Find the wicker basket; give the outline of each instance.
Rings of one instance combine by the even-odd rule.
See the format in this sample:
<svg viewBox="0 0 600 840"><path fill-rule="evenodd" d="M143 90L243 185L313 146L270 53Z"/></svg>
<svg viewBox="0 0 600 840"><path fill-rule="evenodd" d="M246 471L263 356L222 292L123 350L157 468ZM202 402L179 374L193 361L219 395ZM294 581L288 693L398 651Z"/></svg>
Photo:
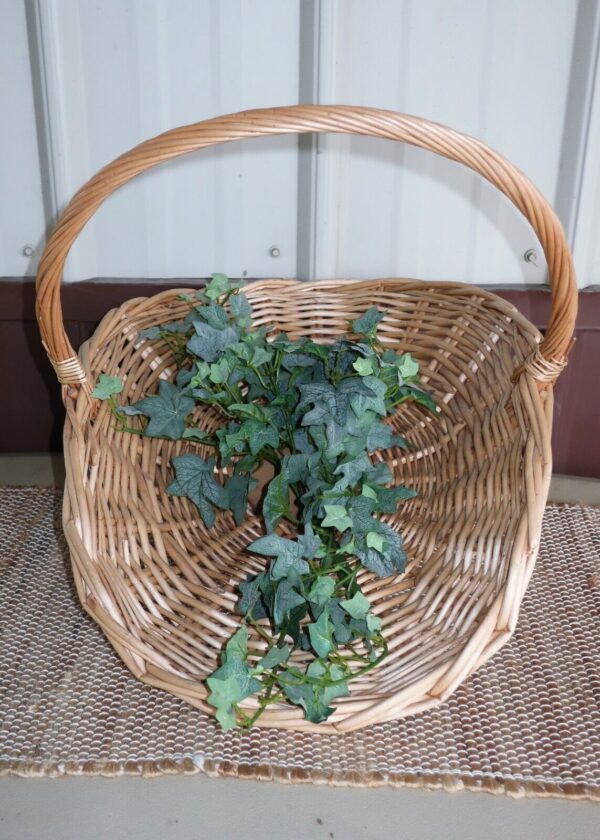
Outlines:
<svg viewBox="0 0 600 840"><path fill-rule="evenodd" d="M576 284L568 246L556 215L526 177L483 143L436 124L391 112L349 106L297 106L240 113L182 127L145 142L104 168L71 200L47 246L39 266L37 307L43 340L62 387L67 413L63 440L67 474L63 521L80 599L134 675L210 712L204 680L239 620L235 612L237 584L261 565L244 547L261 534L260 520L253 514L237 529L229 513L220 514L215 527L207 532L191 502L166 494L171 456L196 445L116 433L107 407L89 396L100 372L125 377L124 400L135 401L173 373L172 359L164 343L139 343L139 330L185 316L190 304L176 298L180 290L130 301L109 312L77 356L64 332L59 295L63 267L72 242L106 197L141 172L178 155L237 139L285 133L342 132L402 140L469 166L506 194L532 224L547 257L553 295L552 310L545 338L511 306L494 295L469 285L400 280L306 283L270 280L251 284L247 290L259 323L272 323L294 336L307 335L326 341L346 330L347 321L374 304L388 311L380 329L386 343L415 355L442 411L440 420L430 419L414 405L402 405L392 422L416 447L408 454L395 449L385 455L396 479L419 491L389 522L403 532L410 563L404 576L381 581L364 574L363 586L382 622L391 654L377 669L354 681L351 696L341 699L327 724L308 724L297 707L273 706L259 719L259 725L326 732L347 731L423 710L438 704L510 638L535 561L551 471L552 385L566 361L576 316ZM207 414L202 419L207 426L218 422ZM242 707L256 708L251 697Z"/></svg>

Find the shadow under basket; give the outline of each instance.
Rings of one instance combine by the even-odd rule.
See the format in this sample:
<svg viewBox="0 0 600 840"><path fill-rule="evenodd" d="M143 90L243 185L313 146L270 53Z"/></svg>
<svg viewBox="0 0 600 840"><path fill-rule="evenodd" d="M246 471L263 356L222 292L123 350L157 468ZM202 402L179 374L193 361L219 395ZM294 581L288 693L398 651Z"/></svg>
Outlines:
<svg viewBox="0 0 600 840"><path fill-rule="evenodd" d="M269 706L256 725L333 733L348 731L436 706L510 638L535 561L551 473L552 383L565 363L575 318L576 289L570 256L558 220L533 186L505 160L474 139L416 118L361 107L297 106L228 116L169 132L124 155L92 179L71 202L47 246L38 274L38 309L44 341L62 384L67 413L64 441L67 476L63 518L79 597L130 670L139 678L211 713L204 680L216 668L222 649L241 619L235 610L238 584L265 564L245 547L264 532L253 508L239 528L230 513L219 513L214 528L206 529L193 503L164 492L172 478L171 457L184 451L209 452L199 444L146 438L117 431L109 407L89 395L100 372L124 378L123 404L157 391L159 381L176 373L167 344L137 338L141 329L185 317L191 304L177 297L184 289L130 301L107 314L91 339L75 355L63 331L58 290L67 253L80 230L107 194L151 165L191 150L247 136L307 131L341 131L390 137L419 145L470 165L507 194L532 223L546 252L554 294L553 310L546 339L510 304L471 285L400 280L307 283L274 279L252 283L245 290L253 306L255 323L327 343L347 331L348 321L374 305L387 312L378 332L385 345L416 356L423 382L441 409L437 418L413 404L403 404L389 422L412 443L410 451L392 449L372 456L387 461L396 482L414 488L418 495L385 519L402 533L409 560L405 574L383 580L363 571L360 582L382 624L390 655L372 671L350 682L351 696L334 701L335 711L324 725L305 721L301 709L283 703ZM221 422L210 409L197 408L196 420L208 430ZM251 697L240 704L245 711L257 708Z"/></svg>

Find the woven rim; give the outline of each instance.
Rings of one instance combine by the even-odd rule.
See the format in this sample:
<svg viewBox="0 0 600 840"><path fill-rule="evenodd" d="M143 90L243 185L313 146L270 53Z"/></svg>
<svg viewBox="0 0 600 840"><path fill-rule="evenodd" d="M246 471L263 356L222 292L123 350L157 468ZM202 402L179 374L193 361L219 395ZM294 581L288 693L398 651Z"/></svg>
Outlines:
<svg viewBox="0 0 600 840"><path fill-rule="evenodd" d="M288 333L328 341L346 330L347 322L373 303L388 312L380 327L384 343L412 353L420 361L425 383L442 409L439 421L427 416L418 406L403 404L391 421L397 431L410 439L415 448L409 455L396 449L384 454L396 481L415 487L419 494L387 519L404 534L410 563L405 576L379 581L365 572L361 584L381 619L391 655L376 670L353 681L351 697L341 699L327 724L308 724L297 707L271 706L259 720L260 725L328 732L348 731L429 708L440 702L508 640L515 627L519 607L535 561L551 470L552 386L540 386L526 368L515 384L511 374L531 356L540 341L540 333L507 302L469 285L391 280L349 283L265 281L247 287L258 324L269 323ZM165 493L171 457L181 451L204 451L200 444L142 438L116 432L107 405L89 400L83 388L66 391L65 455L67 468L64 520L80 599L135 675L209 712L203 679L214 669L220 650L240 619L235 613L238 582L261 568L261 560L244 549L262 531L256 514L237 529L229 513L218 514L216 527L207 532L191 502ZM183 317L191 304L177 299L178 290L130 301L107 315L79 355L82 369L91 381L101 372L125 377L124 401L132 401L157 388L159 379L174 374L171 352L163 342L138 342L137 335L144 327ZM207 409L198 409L198 420L207 430L220 421ZM251 697L243 705L249 711L256 703Z"/></svg>
<svg viewBox="0 0 600 840"><path fill-rule="evenodd" d="M532 225L546 256L553 296L551 313L545 338L517 370L518 375L525 370L540 382L553 381L563 368L571 345L577 309L577 290L573 263L562 226L548 203L522 172L478 140L441 125L415 117L379 109L351 106L300 105L242 112L174 129L139 145L104 168L77 193L62 215L42 255L37 275L37 311L43 341L60 382L90 389L64 328L60 299L60 285L65 261L72 245L86 223L109 195L142 172L172 158L197 150L239 139L279 134L318 132L350 133L398 140L421 147L468 166L485 178L507 196Z"/></svg>

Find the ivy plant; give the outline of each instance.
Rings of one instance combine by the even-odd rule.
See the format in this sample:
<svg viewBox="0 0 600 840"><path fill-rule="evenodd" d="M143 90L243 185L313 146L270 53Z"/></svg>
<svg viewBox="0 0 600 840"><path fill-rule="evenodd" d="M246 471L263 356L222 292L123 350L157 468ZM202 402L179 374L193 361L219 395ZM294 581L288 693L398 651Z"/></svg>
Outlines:
<svg viewBox="0 0 600 840"><path fill-rule="evenodd" d="M252 326L252 308L243 291L223 274L215 274L205 289L191 299L188 317L142 331L141 341L163 340L170 347L178 368L174 381L160 380L158 392L130 405L116 405L123 383L116 377L101 375L92 395L108 401L121 431L199 443L214 451L210 458L191 452L172 458L173 478L166 492L191 499L208 529L216 523L217 511L231 511L238 525L244 520L255 474L266 462L275 470L262 495L261 510L265 533L246 548L265 560L264 570L240 582L238 608L242 622L225 647L218 668L207 678L208 698L223 729L251 726L269 704L286 701L301 707L308 721L323 722L334 710L333 701L349 694L349 682L381 662L388 653L382 626L357 578L363 568L380 578L404 572L406 559L401 535L381 518L416 493L403 486L391 486L393 474L377 454L392 447L408 448L408 443L384 421L405 401L413 400L435 414L433 397L418 385L419 363L409 354L384 347L377 334L384 313L373 307L348 325L348 333L329 345ZM222 416L222 425L213 433L204 432L192 421L192 413L198 404L212 407ZM241 701L256 696L257 710L251 716L240 708ZM248 628L252 627L263 644L252 649ZM127 417L140 416L141 426L130 426Z"/></svg>

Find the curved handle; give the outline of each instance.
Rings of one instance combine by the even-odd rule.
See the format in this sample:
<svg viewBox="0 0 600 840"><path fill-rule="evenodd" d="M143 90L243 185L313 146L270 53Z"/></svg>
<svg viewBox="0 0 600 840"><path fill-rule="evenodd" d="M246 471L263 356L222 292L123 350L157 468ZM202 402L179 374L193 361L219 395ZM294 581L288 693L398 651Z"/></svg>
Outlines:
<svg viewBox="0 0 600 840"><path fill-rule="evenodd" d="M552 296L552 307L546 334L537 351L524 365L534 377L543 381L553 381L564 367L571 344L577 309L577 289L572 259L562 226L553 210L527 177L505 159L478 140L436 123L391 111L355 106L299 105L241 112L174 129L138 145L102 169L78 191L65 210L47 244L40 262L36 281L37 297L36 309L43 342L61 383L85 383L85 375L65 332L60 301L60 286L64 265L71 246L86 223L109 195L142 172L172 158L200 149L240 139L279 134L322 132L358 134L398 140L424 148L465 165L481 175L508 197L531 224L543 248L548 265Z"/></svg>

